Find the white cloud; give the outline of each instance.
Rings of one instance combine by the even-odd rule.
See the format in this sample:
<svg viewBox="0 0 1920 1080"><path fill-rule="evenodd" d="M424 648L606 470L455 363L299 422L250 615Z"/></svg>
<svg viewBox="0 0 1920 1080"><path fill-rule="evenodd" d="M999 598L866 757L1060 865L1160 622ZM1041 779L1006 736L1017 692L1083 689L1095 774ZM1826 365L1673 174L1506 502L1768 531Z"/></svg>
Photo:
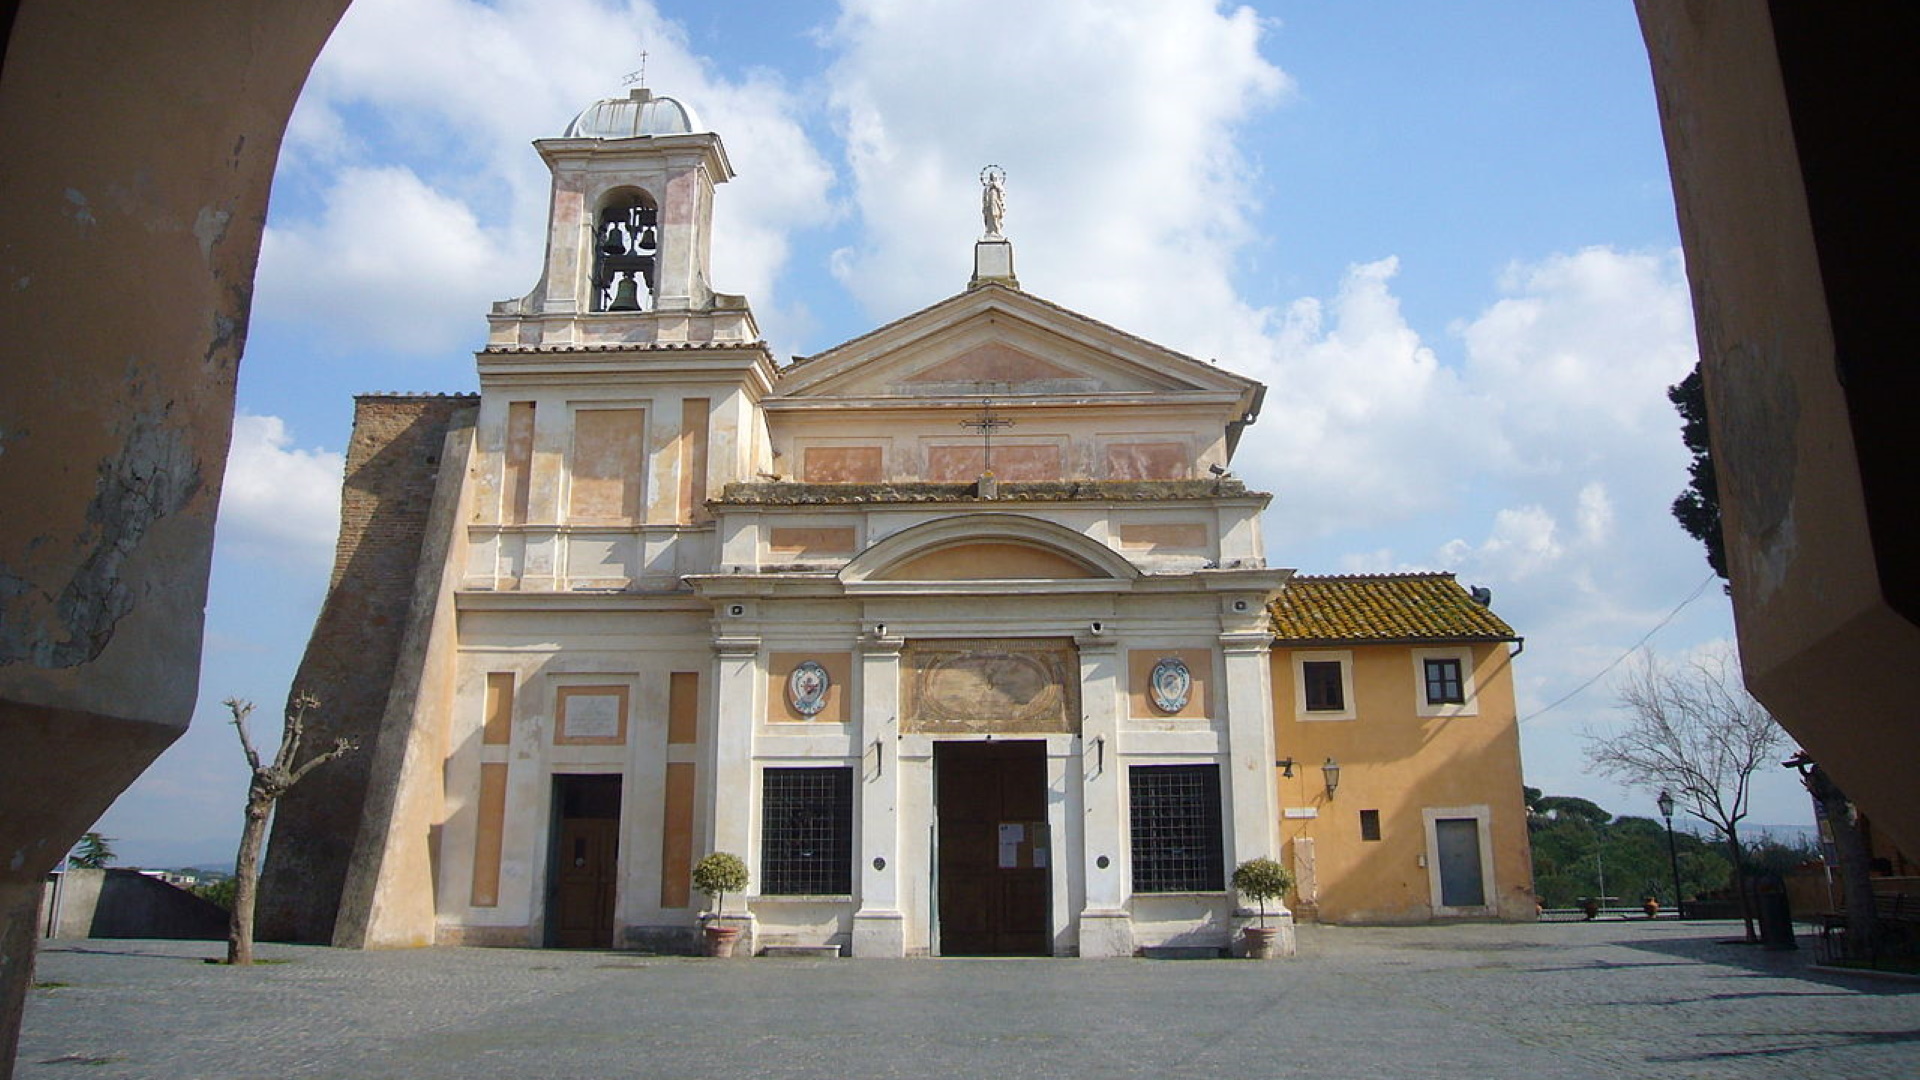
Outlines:
<svg viewBox="0 0 1920 1080"><path fill-rule="evenodd" d="M1689 295L1678 251L1639 254L1592 246L1573 254L1556 254L1534 263L1515 263L1501 276L1500 289L1506 295L1477 317L1454 327L1466 347L1468 378L1501 402L1499 424L1512 449L1508 467L1530 472L1578 471L1604 459L1616 467L1630 460L1643 467L1678 460L1677 419L1663 392L1691 368L1696 352Z"/></svg>
<svg viewBox="0 0 1920 1080"><path fill-rule="evenodd" d="M1577 519L1580 539L1584 544L1595 546L1605 543L1611 536L1614 519L1613 507L1604 484L1594 480L1579 491Z"/></svg>
<svg viewBox="0 0 1920 1080"><path fill-rule="evenodd" d="M1488 409L1408 326L1390 287L1398 262L1391 258L1352 267L1330 306L1311 298L1295 301L1241 368L1269 385L1263 418L1248 432L1241 452L1242 470L1280 496L1280 534L1289 540L1404 521L1413 514L1443 510L1453 503L1470 472L1460 464L1485 460L1489 426L1482 421Z"/></svg>
<svg viewBox="0 0 1920 1080"><path fill-rule="evenodd" d="M777 288L796 232L832 220L832 172L801 126L803 101L769 73L722 78L688 48L684 31L648 3L593 0L356 0L316 66L289 130L281 198L300 194L311 204L278 206L262 252L260 305L263 317L308 323L350 344L421 354L450 352L479 344L489 302L525 294L539 276L548 214L549 173L528 143L561 134L572 117L599 98L625 93L620 82L646 52L647 85L692 105L707 127L722 132L738 178L722 187L714 213L714 286L743 294L763 312L783 303Z"/></svg>
<svg viewBox="0 0 1920 1080"><path fill-rule="evenodd" d="M263 317L307 324L383 350L415 354L449 351L465 343L473 347L483 338L486 303L516 277L508 241L498 229L484 230L467 204L430 187L404 165L375 168L350 167L337 172L319 219L268 229L263 242L258 300Z"/></svg>
<svg viewBox="0 0 1920 1080"><path fill-rule="evenodd" d="M218 534L221 547L249 556L270 558L305 567L330 565L337 536L344 458L340 452L296 447L292 433L279 417L244 414L236 415L219 509Z"/></svg>
<svg viewBox="0 0 1920 1080"><path fill-rule="evenodd" d="M1181 348L1200 350L1228 338L1216 313L1233 309L1240 324L1253 318L1235 296L1228 276L1235 252L1251 237L1245 217L1252 205L1250 171L1233 138L1237 125L1290 90L1292 80L1258 53L1261 22L1249 7L1222 11L1213 0L1065 0L1044 4L942 0L906 5L875 0L848 0L829 39L841 52L829 75L865 237L836 257L836 273L875 318L888 318L962 289L970 272L971 243L982 233L977 172L991 162L1009 173L1006 231L1017 244L1021 282L1035 292Z"/></svg>
<svg viewBox="0 0 1920 1080"><path fill-rule="evenodd" d="M1538 505L1499 510L1495 515L1491 535L1476 549L1468 549L1458 540L1443 549L1443 559L1471 566L1477 573L1509 581L1520 581L1553 567L1562 559L1566 552L1557 535L1558 523L1552 515Z"/></svg>

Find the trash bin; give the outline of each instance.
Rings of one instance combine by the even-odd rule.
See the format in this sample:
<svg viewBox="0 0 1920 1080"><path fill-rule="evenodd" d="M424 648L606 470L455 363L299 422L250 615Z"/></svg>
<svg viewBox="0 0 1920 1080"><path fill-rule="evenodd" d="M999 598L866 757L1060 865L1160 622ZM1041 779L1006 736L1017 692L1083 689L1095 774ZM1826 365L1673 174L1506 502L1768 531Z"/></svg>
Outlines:
<svg viewBox="0 0 1920 1080"><path fill-rule="evenodd" d="M1797 950L1790 906L1784 888L1777 882L1761 884L1758 897L1758 918L1761 943L1765 949L1780 951Z"/></svg>

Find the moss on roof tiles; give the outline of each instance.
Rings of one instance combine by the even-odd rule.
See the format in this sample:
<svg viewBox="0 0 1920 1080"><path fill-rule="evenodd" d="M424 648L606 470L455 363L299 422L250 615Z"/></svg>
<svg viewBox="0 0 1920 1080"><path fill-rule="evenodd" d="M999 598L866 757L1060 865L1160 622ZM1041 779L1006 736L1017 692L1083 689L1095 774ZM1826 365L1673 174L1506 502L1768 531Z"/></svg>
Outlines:
<svg viewBox="0 0 1920 1080"><path fill-rule="evenodd" d="M1480 603L1448 573L1368 575L1294 576L1269 607L1276 638L1285 643L1323 643L1505 641L1518 640L1512 628Z"/></svg>

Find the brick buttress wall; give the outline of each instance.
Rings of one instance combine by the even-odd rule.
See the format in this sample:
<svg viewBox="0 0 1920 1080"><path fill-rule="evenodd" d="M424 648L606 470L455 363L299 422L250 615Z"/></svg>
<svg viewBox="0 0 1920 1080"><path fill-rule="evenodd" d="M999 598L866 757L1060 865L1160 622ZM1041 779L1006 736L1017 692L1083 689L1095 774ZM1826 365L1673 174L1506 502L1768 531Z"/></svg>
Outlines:
<svg viewBox="0 0 1920 1080"><path fill-rule="evenodd" d="M459 416L478 402L473 395L364 395L356 398L355 423L346 461L339 540L329 589L290 692L311 692L321 703L308 716L301 758L343 736L355 740L360 749L307 775L277 805L257 905L257 934L264 940L330 943L348 865L361 824L369 774L403 636L446 435Z"/></svg>

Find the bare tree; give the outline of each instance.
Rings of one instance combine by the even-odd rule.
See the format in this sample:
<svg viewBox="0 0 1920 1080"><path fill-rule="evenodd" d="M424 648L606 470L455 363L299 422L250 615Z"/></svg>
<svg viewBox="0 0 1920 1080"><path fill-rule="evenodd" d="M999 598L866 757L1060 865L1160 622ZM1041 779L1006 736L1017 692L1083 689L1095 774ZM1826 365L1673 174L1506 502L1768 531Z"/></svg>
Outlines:
<svg viewBox="0 0 1920 1080"><path fill-rule="evenodd" d="M305 692L294 695L286 712L281 744L271 764L263 766L250 738L245 721L254 709L253 703L232 697L225 700L252 773L247 798L244 824L235 866L235 885L229 925L227 963L241 965L252 963L255 904L261 851L270 814L277 799L318 766L354 750L356 745L342 737L331 748L294 767L300 749L306 713L319 705L317 699Z"/></svg>
<svg viewBox="0 0 1920 1080"><path fill-rule="evenodd" d="M1764 707L1749 695L1740 681L1737 659L1729 651L1704 655L1675 668L1646 653L1628 671L1618 689L1618 706L1630 716L1625 726L1609 732L1586 732L1586 754L1591 769L1618 781L1649 790L1666 787L1686 811L1721 832L1733 861L1748 941L1756 939L1752 903L1746 887L1738 825L1748 814L1751 782L1756 771L1777 758L1788 738Z"/></svg>

